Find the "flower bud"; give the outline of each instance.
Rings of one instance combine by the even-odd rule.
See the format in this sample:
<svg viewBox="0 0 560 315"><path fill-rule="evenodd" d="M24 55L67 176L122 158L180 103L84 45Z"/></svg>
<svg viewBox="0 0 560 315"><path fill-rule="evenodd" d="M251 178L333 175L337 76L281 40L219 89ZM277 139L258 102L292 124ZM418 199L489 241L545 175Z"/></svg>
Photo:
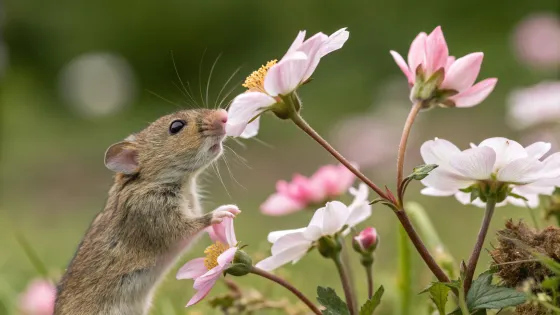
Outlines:
<svg viewBox="0 0 560 315"><path fill-rule="evenodd" d="M353 247L356 252L363 254L369 253L373 252L376 248L378 243L378 236L375 228L368 227L363 230L356 236L353 239Z"/></svg>
<svg viewBox="0 0 560 315"><path fill-rule="evenodd" d="M337 237L325 236L323 236L318 240L317 245L318 250L323 257L328 258L332 258L336 256L341 250L342 249L342 245L340 241Z"/></svg>
<svg viewBox="0 0 560 315"><path fill-rule="evenodd" d="M225 270L225 273L230 274L234 276L243 276L249 273L253 267L251 258L248 254L241 250L237 250L235 254L234 258L230 267Z"/></svg>

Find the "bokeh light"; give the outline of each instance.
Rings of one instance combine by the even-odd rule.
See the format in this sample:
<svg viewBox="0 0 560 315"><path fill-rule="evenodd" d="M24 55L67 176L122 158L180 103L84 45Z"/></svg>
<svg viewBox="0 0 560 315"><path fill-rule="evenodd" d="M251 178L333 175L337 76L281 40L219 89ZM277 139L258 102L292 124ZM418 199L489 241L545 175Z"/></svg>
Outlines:
<svg viewBox="0 0 560 315"><path fill-rule="evenodd" d="M544 12L542 13L534 13L529 15L520 22L515 28L513 37L515 49L519 59L528 65L543 69L560 66L560 16L552 12Z"/></svg>

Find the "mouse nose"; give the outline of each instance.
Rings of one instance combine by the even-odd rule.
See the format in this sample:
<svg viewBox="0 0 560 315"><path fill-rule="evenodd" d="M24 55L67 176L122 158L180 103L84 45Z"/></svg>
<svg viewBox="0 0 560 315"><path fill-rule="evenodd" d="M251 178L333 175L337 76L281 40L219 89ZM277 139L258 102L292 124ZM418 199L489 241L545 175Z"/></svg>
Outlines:
<svg viewBox="0 0 560 315"><path fill-rule="evenodd" d="M228 120L228 114L226 110L221 109L217 111L216 118L217 122L222 124L226 124Z"/></svg>

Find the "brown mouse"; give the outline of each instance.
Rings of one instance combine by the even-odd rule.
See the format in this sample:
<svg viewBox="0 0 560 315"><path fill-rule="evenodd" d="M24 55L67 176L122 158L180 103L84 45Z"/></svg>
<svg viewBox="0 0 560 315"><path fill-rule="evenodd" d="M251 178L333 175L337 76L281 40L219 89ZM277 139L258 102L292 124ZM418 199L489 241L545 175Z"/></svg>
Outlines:
<svg viewBox="0 0 560 315"><path fill-rule="evenodd" d="M177 258L202 230L228 216L233 217L240 211L233 205L223 206L207 214L202 213L197 187L197 177L207 166L222 154L227 114L225 110L196 109L180 111L160 118L143 130L109 147L105 156L105 166L116 173L104 210L97 215L84 237L57 288L57 294L54 315L142 315L148 312L153 294L158 283Z"/></svg>

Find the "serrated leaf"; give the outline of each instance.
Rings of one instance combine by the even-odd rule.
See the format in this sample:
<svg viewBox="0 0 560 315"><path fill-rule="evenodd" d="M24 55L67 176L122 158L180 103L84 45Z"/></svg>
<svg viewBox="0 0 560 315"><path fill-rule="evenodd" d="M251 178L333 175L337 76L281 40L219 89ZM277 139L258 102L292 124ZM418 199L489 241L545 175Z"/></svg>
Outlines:
<svg viewBox="0 0 560 315"><path fill-rule="evenodd" d="M428 176L431 171L432 171L439 166L435 164L427 164L425 165L421 165L414 168L413 169L413 173L408 176L408 178L411 178L415 180L421 180Z"/></svg>
<svg viewBox="0 0 560 315"><path fill-rule="evenodd" d="M480 275L477 279L473 281L472 285L467 295L467 305L470 310L489 309L499 309L507 307L514 306L524 303L526 300L526 295L511 288L503 287L492 285L492 274L487 272Z"/></svg>
<svg viewBox="0 0 560 315"><path fill-rule="evenodd" d="M451 289L447 285L443 283L438 282L434 282L428 289L427 291L430 295L430 299L433 301L437 308L440 315L445 315L445 308L448 298L448 294Z"/></svg>
<svg viewBox="0 0 560 315"><path fill-rule="evenodd" d="M380 286L371 299L370 299L362 306L360 310L359 315L372 315L377 307L378 307L381 301L381 299L384 293L384 287Z"/></svg>
<svg viewBox="0 0 560 315"><path fill-rule="evenodd" d="M541 283L541 287L545 289L548 289L552 291L557 291L560 286L560 278L558 277L551 277L544 279Z"/></svg>
<svg viewBox="0 0 560 315"><path fill-rule="evenodd" d="M327 288L319 286L317 288L317 301L327 309L322 311L322 315L350 315L348 308L346 304L336 293L333 288Z"/></svg>

